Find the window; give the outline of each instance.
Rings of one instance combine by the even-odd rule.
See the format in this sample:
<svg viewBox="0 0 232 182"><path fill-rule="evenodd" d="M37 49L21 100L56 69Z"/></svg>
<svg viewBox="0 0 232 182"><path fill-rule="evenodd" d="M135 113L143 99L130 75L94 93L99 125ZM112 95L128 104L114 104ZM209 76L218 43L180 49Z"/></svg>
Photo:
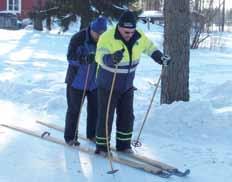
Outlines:
<svg viewBox="0 0 232 182"><path fill-rule="evenodd" d="M7 10L13 12L20 12L21 10L21 0L7 0Z"/></svg>

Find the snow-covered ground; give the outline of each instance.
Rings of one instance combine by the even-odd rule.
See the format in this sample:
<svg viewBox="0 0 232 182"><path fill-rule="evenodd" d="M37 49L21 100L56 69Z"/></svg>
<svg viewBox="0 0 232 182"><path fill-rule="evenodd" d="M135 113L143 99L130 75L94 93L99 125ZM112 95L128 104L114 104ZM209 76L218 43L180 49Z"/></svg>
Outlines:
<svg viewBox="0 0 232 182"><path fill-rule="evenodd" d="M213 50L207 49L191 50L190 81L190 92L191 98L190 102L176 102L170 105L159 105L159 91L156 98L141 137L143 147L135 150L140 154L169 163L181 169L191 168L191 173L189 177L185 178L172 177L168 179L164 179L121 165L113 164L120 171L114 175L106 174L110 167L106 160L54 144L23 134L0 127L0 182L20 182L29 181L34 182L45 181L49 182L88 181L113 181L124 182L131 181L138 182L142 181L149 182L180 182L184 181L191 182L229 182L232 178L232 90L232 34L221 34L223 41L219 47L215 46ZM42 120L63 126L66 109L66 103L64 79L67 67L66 56L67 47L72 33L59 34L26 30L12 31L0 30L0 110L1 116L0 123L12 124L32 129L41 132L47 130L56 136L62 138L62 134L38 125L34 120ZM156 64L147 56L143 56L137 72L135 84L138 89L135 94L135 118L134 137L136 137L140 128L154 88L150 83L157 81L160 71L160 66ZM146 31L146 26L142 26L150 38L162 49L162 28L152 25L151 31ZM85 135L86 119L85 106L81 116L80 132Z"/></svg>

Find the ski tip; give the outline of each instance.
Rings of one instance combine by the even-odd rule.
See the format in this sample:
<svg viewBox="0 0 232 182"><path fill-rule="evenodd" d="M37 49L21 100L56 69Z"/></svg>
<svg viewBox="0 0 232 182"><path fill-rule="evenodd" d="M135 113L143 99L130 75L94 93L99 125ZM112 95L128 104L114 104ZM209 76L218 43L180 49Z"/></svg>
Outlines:
<svg viewBox="0 0 232 182"><path fill-rule="evenodd" d="M191 169L186 169L184 172L180 171L177 169L173 171L169 171L170 173L176 176L180 177L184 177L189 175L191 171L189 170Z"/></svg>
<svg viewBox="0 0 232 182"><path fill-rule="evenodd" d="M191 173L190 169L187 169L183 174L186 176L190 174Z"/></svg>

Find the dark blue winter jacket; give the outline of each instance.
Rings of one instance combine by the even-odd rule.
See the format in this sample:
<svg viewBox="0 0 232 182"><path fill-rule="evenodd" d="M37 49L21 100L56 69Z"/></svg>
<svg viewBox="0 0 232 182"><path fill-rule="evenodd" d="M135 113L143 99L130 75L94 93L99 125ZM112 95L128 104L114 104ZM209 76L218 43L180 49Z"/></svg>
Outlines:
<svg viewBox="0 0 232 182"><path fill-rule="evenodd" d="M84 88L87 72L88 65L89 66L90 66L88 78L87 87L86 89L90 91L94 89L96 89L96 68L97 66L95 62L94 62L90 64L80 64L80 55L82 55L87 56L88 54L95 53L96 49L96 43L92 38L90 34L90 28L87 28L73 35L73 36L70 41L68 49L67 58L69 64L68 67L65 80L65 83L72 85L72 87L77 88L75 89L83 90Z"/></svg>

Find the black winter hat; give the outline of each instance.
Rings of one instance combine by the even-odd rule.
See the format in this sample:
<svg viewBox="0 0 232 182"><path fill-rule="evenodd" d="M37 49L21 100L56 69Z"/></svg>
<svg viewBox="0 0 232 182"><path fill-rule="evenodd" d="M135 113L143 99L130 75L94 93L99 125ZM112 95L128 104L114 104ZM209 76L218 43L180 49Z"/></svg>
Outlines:
<svg viewBox="0 0 232 182"><path fill-rule="evenodd" d="M126 28L132 28L130 29L136 28L136 19L134 13L130 11L126 11L123 13L122 14L119 19L118 25L121 27Z"/></svg>

